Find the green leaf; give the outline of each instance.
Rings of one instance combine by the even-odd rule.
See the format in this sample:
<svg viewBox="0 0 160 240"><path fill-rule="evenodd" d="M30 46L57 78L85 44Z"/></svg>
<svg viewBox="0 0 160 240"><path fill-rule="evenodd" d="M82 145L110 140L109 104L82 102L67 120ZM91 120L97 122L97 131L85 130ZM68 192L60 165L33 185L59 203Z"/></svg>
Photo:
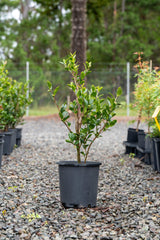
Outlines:
<svg viewBox="0 0 160 240"><path fill-rule="evenodd" d="M69 85L68 83L69 89L70 87L73 91L74 93L76 89L76 86L75 85L72 81Z"/></svg>
<svg viewBox="0 0 160 240"><path fill-rule="evenodd" d="M120 86L117 90L117 96L118 98L121 94L122 96L122 90Z"/></svg>
<svg viewBox="0 0 160 240"><path fill-rule="evenodd" d="M85 153L83 151L79 152L84 156L85 156Z"/></svg>
<svg viewBox="0 0 160 240"><path fill-rule="evenodd" d="M47 81L47 83L49 90L52 90L52 85L50 81Z"/></svg>
<svg viewBox="0 0 160 240"><path fill-rule="evenodd" d="M59 89L59 86L58 86L54 89L53 94L54 97Z"/></svg>
<svg viewBox="0 0 160 240"><path fill-rule="evenodd" d="M68 139L64 140L68 143L72 143L72 141Z"/></svg>
<svg viewBox="0 0 160 240"><path fill-rule="evenodd" d="M77 139L77 135L74 133L72 132L68 134L68 135L72 142Z"/></svg>
<svg viewBox="0 0 160 240"><path fill-rule="evenodd" d="M69 122L67 122L68 127L72 126L71 125L71 123Z"/></svg>
<svg viewBox="0 0 160 240"><path fill-rule="evenodd" d="M114 120L110 122L110 127L114 126L116 124L117 120Z"/></svg>
<svg viewBox="0 0 160 240"><path fill-rule="evenodd" d="M63 111L62 113L63 119L63 121L65 121L70 117L68 112L67 111Z"/></svg>

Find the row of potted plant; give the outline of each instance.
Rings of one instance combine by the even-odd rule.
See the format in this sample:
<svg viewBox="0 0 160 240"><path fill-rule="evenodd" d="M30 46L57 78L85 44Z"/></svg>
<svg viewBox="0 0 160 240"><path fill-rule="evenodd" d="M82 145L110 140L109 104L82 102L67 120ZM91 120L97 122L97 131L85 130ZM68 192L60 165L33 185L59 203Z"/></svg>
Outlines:
<svg viewBox="0 0 160 240"><path fill-rule="evenodd" d="M104 100L101 94L102 87L92 85L90 89L87 88L85 81L86 77L90 70L91 63L86 62L84 70L85 71L79 72L79 67L76 61L76 54L70 54L68 58L63 60L62 65L71 73L72 79L71 83L68 86L74 94L74 98L68 105L63 103L60 107L57 102L56 95L58 88L52 90L52 84L48 81L48 89L58 109L60 118L68 130L68 135L67 142L75 146L77 157L77 161L62 161L58 162L59 170L60 192L60 197L62 205L67 208L72 207L78 208L83 207L95 207L96 203L99 171L100 162L86 162L92 145L97 138L101 137L102 133L116 124L116 120L114 119L116 107L119 105L117 99L121 94L121 88L118 88L117 93L115 97L111 94ZM160 76L159 72L155 70L151 70L148 63L142 61L141 56L139 55L137 67L137 83L135 86L135 106L139 112L138 116L137 127L136 129L128 129L128 142L132 144L132 147L130 144L128 151L134 151L145 158L147 153L152 156L153 150L150 151L149 148L155 149L156 156L159 154L160 147L153 144L159 133L152 117L152 115L156 107L160 105L160 93L159 95L160 85L159 80ZM9 128L15 128L18 124L22 122L22 118L25 112L26 106L31 103L31 99L26 99L27 86L24 84L20 84L8 77L8 74L5 68L6 63L1 65L0 72L0 79L1 83L0 92L0 103L1 107L0 112L1 121L0 124L2 133L10 132ZM144 117L148 125L148 132L144 134L146 136L142 145L137 146L144 131L139 129L139 124ZM74 121L71 122L70 115L74 116ZM146 148L147 138L150 145ZM133 134L137 140L133 140L134 137L129 134Z"/></svg>
<svg viewBox="0 0 160 240"><path fill-rule="evenodd" d="M137 53L138 57L136 67L137 72L136 76L137 78L137 82L135 86L134 94L135 98L134 108L137 109L138 114L137 123L137 128L129 128L128 131L127 141L123 143L126 145L126 153L131 153L129 152L135 153L137 157L138 157L146 163L151 165L152 163L153 169L160 172L160 131L157 125L158 120L160 122L160 117L157 111L157 121L156 123L153 117L152 117L155 110L159 108L160 104L160 71L157 70L159 68L151 69L149 62L143 61L142 58L142 53ZM142 120L146 122L147 126L147 131L144 131L144 129L140 129L139 127Z"/></svg>
<svg viewBox="0 0 160 240"><path fill-rule="evenodd" d="M25 115L26 107L32 102L31 95L30 93L28 98L27 95L27 84L23 84L22 82L18 82L10 77L6 68L7 62L3 62L0 66L0 167L1 165L2 154L7 155L8 155L12 152L15 145L19 146L21 142L21 128L17 128L18 125L23 123L23 116Z"/></svg>

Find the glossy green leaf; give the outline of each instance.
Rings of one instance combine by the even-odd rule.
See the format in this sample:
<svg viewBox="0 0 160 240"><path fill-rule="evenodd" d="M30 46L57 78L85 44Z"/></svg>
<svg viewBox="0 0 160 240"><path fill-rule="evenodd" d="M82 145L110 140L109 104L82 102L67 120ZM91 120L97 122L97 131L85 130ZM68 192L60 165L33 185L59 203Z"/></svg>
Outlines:
<svg viewBox="0 0 160 240"><path fill-rule="evenodd" d="M59 86L58 86L54 89L53 94L53 96L55 96L59 89Z"/></svg>
<svg viewBox="0 0 160 240"><path fill-rule="evenodd" d="M120 86L117 90L117 97L118 97L122 95L122 88Z"/></svg>
<svg viewBox="0 0 160 240"><path fill-rule="evenodd" d="M47 83L49 90L52 90L52 85L50 81L47 81Z"/></svg>

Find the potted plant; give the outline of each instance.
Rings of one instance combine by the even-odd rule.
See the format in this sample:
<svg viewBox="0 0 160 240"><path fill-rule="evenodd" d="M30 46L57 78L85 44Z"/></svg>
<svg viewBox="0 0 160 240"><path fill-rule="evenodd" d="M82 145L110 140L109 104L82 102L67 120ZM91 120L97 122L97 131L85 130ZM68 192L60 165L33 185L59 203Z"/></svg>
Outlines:
<svg viewBox="0 0 160 240"><path fill-rule="evenodd" d="M137 78L137 82L135 85L135 89L134 93L135 99L134 106L137 110L138 114L137 126L136 130L138 139L137 148L139 155L139 157L144 159L150 152L150 139L147 139L150 132L151 131L150 126L151 126L153 122L152 115L156 107L160 104L159 91L159 86L158 88L160 78L160 74L157 70L157 69L152 70L150 67L149 62L145 61L142 61L141 54L143 53L137 53L138 55L138 62L136 66L135 66L137 70L137 74L135 75ZM146 123L148 127L148 131L146 132L139 130L139 125L141 121L142 117Z"/></svg>
<svg viewBox="0 0 160 240"><path fill-rule="evenodd" d="M1 169L2 158L3 152L3 148L4 140L2 139L0 139L0 167Z"/></svg>
<svg viewBox="0 0 160 240"><path fill-rule="evenodd" d="M158 127L155 122L155 124L152 125L152 130L150 134L149 135L149 136L151 140L151 160L152 168L156 171L160 172L160 131ZM160 121L160 117L156 120L159 121Z"/></svg>
<svg viewBox="0 0 160 240"><path fill-rule="evenodd" d="M4 135L5 134L1 133L1 123L0 126L0 167L1 169L1 164L2 160L3 150L4 139ZM0 106L0 120L1 118L1 113L3 109L1 105Z"/></svg>
<svg viewBox="0 0 160 240"><path fill-rule="evenodd" d="M133 153L136 155L134 156L138 156L137 145L138 147L138 135L141 136L145 135L144 134L144 130L143 129L139 129L139 127L141 120L143 105L143 92L143 85L141 81L142 78L143 80L141 68L142 70L143 68L141 60L141 54L143 53L135 53L138 54L138 60L137 58L138 63L135 66L135 67L137 71L137 74L134 76L137 77L137 82L135 85L134 98L135 96L134 107L135 110L136 108L138 117L137 118L137 124L136 128L128 128L127 137L127 141L125 141L123 142L126 147L126 154Z"/></svg>
<svg viewBox="0 0 160 240"><path fill-rule="evenodd" d="M76 54L70 54L68 58L63 60L62 64L64 65L65 69L71 73L73 81L68 85L75 95L75 99L68 104L63 104L60 108L56 100L56 94L58 90L58 86L55 90L52 90L52 84L48 82L49 91L58 109L60 118L68 130L68 137L67 142L75 146L77 155L77 161L62 161L58 162L59 168L60 192L60 196L61 202L64 207L74 207L78 208L83 207L95 207L96 205L97 192L98 178L100 162L87 162L90 149L95 140L100 137L102 133L117 123L115 119L111 119L115 116L115 110L118 104L117 102L117 98L121 93L121 89L117 89L117 96L115 97L111 95L104 100L100 94L102 87L92 85L90 89L87 89L85 82L86 75L88 74L91 66L91 63L86 62L84 71L78 73L79 67L76 61ZM70 112L75 116L74 125L74 131L71 125L70 116Z"/></svg>
<svg viewBox="0 0 160 240"><path fill-rule="evenodd" d="M26 97L27 88L27 85L16 81L9 77L8 76L8 71L5 69L6 67L7 62L4 62L0 67L0 103L2 107L1 114L1 132L2 130L5 136L4 139L4 145L3 152L5 155L9 155L12 151L14 146L16 143L16 139L17 131L16 126L24 121L22 118L24 116L26 108L31 102L32 101L29 95L29 98Z"/></svg>
<svg viewBox="0 0 160 240"><path fill-rule="evenodd" d="M32 100L31 96L31 92L30 91L28 97L26 97L27 95L28 87L27 83L23 84L22 82L18 82L15 80L13 81L12 82L13 89L12 92L12 105L13 103L12 111L13 121L10 122L9 126L11 130L16 130L16 145L17 147L21 145L21 141L22 133L21 135L22 129L23 128L17 127L17 126L24 123L23 116L25 115L27 106L28 106L31 104Z"/></svg>
<svg viewBox="0 0 160 240"><path fill-rule="evenodd" d="M13 132L9 132L9 122L14 119L13 118L12 114L10 114L11 109L12 109L11 94L11 78L8 77L8 72L5 68L7 62L5 62L0 65L0 103L2 108L1 109L1 123L0 121L1 128L1 132L3 132L4 136L3 154L10 154L12 150L11 144L13 140Z"/></svg>

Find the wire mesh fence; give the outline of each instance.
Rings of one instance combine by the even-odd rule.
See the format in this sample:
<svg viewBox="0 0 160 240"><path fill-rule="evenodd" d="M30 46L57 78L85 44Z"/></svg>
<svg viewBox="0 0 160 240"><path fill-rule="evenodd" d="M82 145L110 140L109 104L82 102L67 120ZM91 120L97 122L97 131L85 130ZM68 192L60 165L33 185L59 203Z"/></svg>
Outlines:
<svg viewBox="0 0 160 240"><path fill-rule="evenodd" d="M47 81L49 80L53 84L53 88L60 86L59 90L57 94L57 100L61 102L63 101L67 101L67 96L70 96L70 91L67 85L71 80L71 74L65 71L55 70L38 70L30 68L29 71L29 85L32 90L33 103L32 103L31 107L37 107L46 106L52 104L51 98L48 92ZM102 92L105 99L109 93L115 94L116 90L119 86L122 88L123 93L121 97L121 101L126 102L127 88L127 65L125 64L123 65L110 65L104 68L98 69L93 69L87 77L87 85L88 87L93 84L97 86L103 86ZM13 70L14 69L9 70L9 75L14 79L18 81L26 82L26 67L19 69ZM136 81L135 72L132 66L131 66L129 74L130 78L129 77L130 85L130 101L132 101L133 97L134 85Z"/></svg>

